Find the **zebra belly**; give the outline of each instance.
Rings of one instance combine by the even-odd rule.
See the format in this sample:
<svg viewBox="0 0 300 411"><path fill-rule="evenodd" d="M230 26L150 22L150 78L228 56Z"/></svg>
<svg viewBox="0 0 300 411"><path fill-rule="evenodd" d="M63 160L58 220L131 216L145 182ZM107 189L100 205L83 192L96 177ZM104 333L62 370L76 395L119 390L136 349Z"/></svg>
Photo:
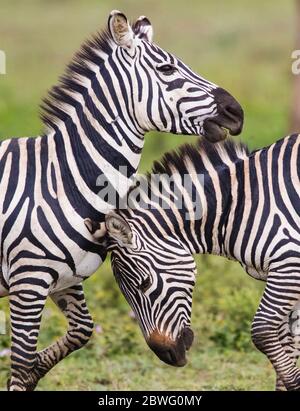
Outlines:
<svg viewBox="0 0 300 411"><path fill-rule="evenodd" d="M268 273L267 271L259 270L258 270L251 266L246 266L248 265L240 264L242 265L244 269L247 273L249 275L253 278L258 280L265 281L267 280Z"/></svg>
<svg viewBox="0 0 300 411"><path fill-rule="evenodd" d="M61 269L59 273L59 277L57 281L53 284L50 290L50 294L60 291L73 286L80 283L94 274L102 263L103 262L100 256L89 252L85 252L85 254L81 260L76 266L76 272L72 272L68 269L63 270Z"/></svg>
<svg viewBox="0 0 300 411"><path fill-rule="evenodd" d="M75 270L71 270L70 266L64 262L60 262L50 259L36 260L36 265L41 266L48 267L52 270L56 271L58 276L51 285L49 291L49 295L80 283L91 276L99 267L103 262L100 256L94 253L83 251L76 255L75 264ZM7 283L0 269L0 298L8 295L9 293ZM24 277L28 277L28 273L24 273ZM43 277L44 273L39 274ZM34 277L37 273L33 273ZM22 279L20 275L18 279ZM16 264L21 266L22 264Z"/></svg>
<svg viewBox="0 0 300 411"><path fill-rule="evenodd" d="M21 211L18 216L17 220L11 230L15 235L11 237L7 236L3 243L3 249L8 250L14 240L15 236L19 238L18 242L11 250L9 256L5 253L2 257L2 266L4 282L2 280L1 294L7 295L7 291L3 285L10 283L10 274L12 274L17 270L25 273L17 275L19 279L25 278L32 275L41 278L47 278L47 282L50 275L50 294L70 287L80 283L94 273L103 262L101 255L93 251L89 251L90 238L94 240L84 225L84 221L73 213L73 223L81 237L81 241L77 242L63 231L55 218L49 219L51 226L51 230L56 234L51 239L47 231L40 226L37 216L36 207L32 212L30 216L31 225L29 231L25 229L27 218L27 208L24 207L25 212ZM10 267L5 267L6 260L14 261ZM32 274L22 267L33 267ZM31 234L36 242L31 241ZM39 273L39 267L43 268ZM46 268L50 268L47 274Z"/></svg>

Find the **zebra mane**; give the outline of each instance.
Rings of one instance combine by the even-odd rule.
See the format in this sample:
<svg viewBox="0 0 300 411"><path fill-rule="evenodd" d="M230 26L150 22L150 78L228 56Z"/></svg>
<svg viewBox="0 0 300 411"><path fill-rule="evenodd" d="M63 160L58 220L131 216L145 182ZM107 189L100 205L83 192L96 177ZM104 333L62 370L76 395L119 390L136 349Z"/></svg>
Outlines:
<svg viewBox="0 0 300 411"><path fill-rule="evenodd" d="M208 174L210 166L207 168L207 158L213 168L220 168L225 166L230 162L234 163L240 159L245 159L251 154L249 148L244 143L235 141L231 139L227 139L217 143L211 143L203 138L197 141L197 144L184 144L176 150L166 153L160 161L154 162L151 172L147 174L148 180L150 183L151 174L165 174L170 175L174 174L174 171L182 174L187 172L187 164L190 160L198 174Z"/></svg>
<svg viewBox="0 0 300 411"><path fill-rule="evenodd" d="M64 104L70 104L74 103L71 93L74 92L83 92L84 88L81 84L79 77L93 77L93 72L89 66L89 63L100 65L102 60L97 51L102 51L108 54L112 51L112 41L111 36L108 30L104 30L97 33L83 43L79 51L75 53L71 61L67 66L63 75L59 77L58 84L54 86L50 89L46 98L44 98L40 107L40 117L45 126L51 129L59 120L64 121L68 119L68 114L64 108Z"/></svg>

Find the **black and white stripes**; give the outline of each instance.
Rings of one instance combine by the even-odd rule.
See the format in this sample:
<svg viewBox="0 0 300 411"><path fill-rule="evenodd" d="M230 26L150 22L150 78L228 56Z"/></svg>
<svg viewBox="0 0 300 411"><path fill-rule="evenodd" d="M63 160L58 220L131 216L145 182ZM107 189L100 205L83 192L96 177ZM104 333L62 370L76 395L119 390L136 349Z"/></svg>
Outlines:
<svg viewBox="0 0 300 411"><path fill-rule="evenodd" d="M126 194L129 178L137 172L144 141L144 134L150 130L170 131L175 133L202 134L208 138L213 138L211 131L214 126L216 139L224 138L225 133L222 127L226 127L234 134L240 131L244 116L239 105L228 93L195 74L179 60L152 43L152 26L147 18L142 17L131 27L123 13L114 10L109 17L107 30L84 44L80 52L76 54L59 84L51 90L43 105L43 119L48 129L42 137L5 140L0 146L0 250L1 268L0 297L9 295L11 311L12 337L12 370L9 385L10 390L28 390L35 386L39 378L64 357L87 342L92 331L92 321L85 304L81 282L95 272L106 256L106 250L97 243L84 224L84 219L88 217L99 221L104 220L104 215L116 205L98 196L99 178L104 175L118 198ZM40 353L35 353L42 311L48 294L52 297L69 321L69 330L62 340Z"/></svg>
<svg viewBox="0 0 300 411"><path fill-rule="evenodd" d="M300 135L291 135L267 148L256 151L250 154L245 146L228 141L213 145L202 140L198 146L184 146L177 152L166 154L162 162L154 165L152 173L163 175L177 175L176 183L169 186L169 207L162 207L162 198L165 193L160 185L149 182L148 188L142 192L143 206L108 214L106 218L107 237L110 241L113 270L123 292L134 310L149 345L163 361L175 365L184 365L185 353L191 342L190 320L194 274L193 253L212 253L239 261L250 276L267 282L265 291L252 325L252 338L255 345L268 356L277 374L277 388L300 389L300 371L295 365L300 352L300 337L299 326L292 328L293 316L299 320L300 296L300 167ZM182 207L176 206L175 185L183 197ZM193 183L190 192L184 185L184 178L187 174ZM200 219L195 217L195 200L202 206ZM117 217L115 225L118 229L110 229ZM155 190L157 199L150 196ZM117 234L123 227L123 236ZM147 279L147 289L142 288Z"/></svg>

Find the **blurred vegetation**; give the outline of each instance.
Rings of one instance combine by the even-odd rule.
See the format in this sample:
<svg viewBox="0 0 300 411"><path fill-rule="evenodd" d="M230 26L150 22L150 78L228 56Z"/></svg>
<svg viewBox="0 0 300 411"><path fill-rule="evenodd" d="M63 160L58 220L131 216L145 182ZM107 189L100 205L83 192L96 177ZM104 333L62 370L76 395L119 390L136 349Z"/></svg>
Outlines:
<svg viewBox="0 0 300 411"><path fill-rule="evenodd" d="M134 18L146 14L154 24L155 42L179 56L197 72L228 90L239 100L245 110L246 120L242 139L254 148L269 144L287 134L291 96L291 52L293 48L294 1L251 0L251 2L207 0L191 0L186 4L178 0L114 0L62 0L58 1L34 0L2 0L0 20L0 48L7 53L7 76L0 76L0 138L40 134L42 127L38 114L40 100L55 82L74 52L89 34L105 27L109 10L117 8ZM263 285L248 277L238 264L217 257L203 256L197 258L199 277L195 290L192 323L196 339L189 355L189 364L182 369L171 368L161 363L147 347L124 299L117 288L110 270L109 261L85 284L88 304L96 324L96 331L88 347L74 354L58 366L40 383L39 388L44 390L55 389L135 389L140 390L161 389L246 390L273 389L274 379L272 368L264 356L255 350L250 341L250 325L261 295ZM141 169L145 171L165 151L193 138L152 133L147 136ZM67 323L50 301L44 313L40 342L40 347L44 347L64 333ZM9 337L0 336L0 388L4 389L9 367L9 358L3 354L9 345ZM7 300L1 299L0 307L7 310Z"/></svg>

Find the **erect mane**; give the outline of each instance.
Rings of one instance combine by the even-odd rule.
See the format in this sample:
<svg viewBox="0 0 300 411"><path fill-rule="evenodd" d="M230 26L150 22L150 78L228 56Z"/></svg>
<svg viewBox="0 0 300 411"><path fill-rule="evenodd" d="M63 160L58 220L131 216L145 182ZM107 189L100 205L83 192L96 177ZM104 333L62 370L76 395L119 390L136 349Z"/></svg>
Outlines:
<svg viewBox="0 0 300 411"><path fill-rule="evenodd" d="M71 61L67 66L64 74L58 79L58 84L51 88L46 98L44 98L40 107L41 111L40 116L43 123L47 127L53 128L53 125L59 120L65 121L69 115L64 110L64 104L72 104L73 100L69 92L82 92L84 89L80 83L79 76L88 77L94 75L88 63L93 63L99 65L102 63L102 58L96 53L100 50L108 54L112 51L112 39L108 30L104 30L97 33L91 38L85 41L81 46L80 50L75 53Z"/></svg>
<svg viewBox="0 0 300 411"><path fill-rule="evenodd" d="M223 167L230 162L234 163L240 159L248 158L251 152L245 144L229 139L216 143L211 143L203 138L198 140L197 144L185 144L173 151L166 153L160 161L154 162L151 172L153 174L164 174L171 175L175 172L182 174L187 172L187 163L191 162L198 174L205 174L210 172L206 167L204 159L208 159L214 169L215 168ZM148 179L150 179L150 174L149 172Z"/></svg>

